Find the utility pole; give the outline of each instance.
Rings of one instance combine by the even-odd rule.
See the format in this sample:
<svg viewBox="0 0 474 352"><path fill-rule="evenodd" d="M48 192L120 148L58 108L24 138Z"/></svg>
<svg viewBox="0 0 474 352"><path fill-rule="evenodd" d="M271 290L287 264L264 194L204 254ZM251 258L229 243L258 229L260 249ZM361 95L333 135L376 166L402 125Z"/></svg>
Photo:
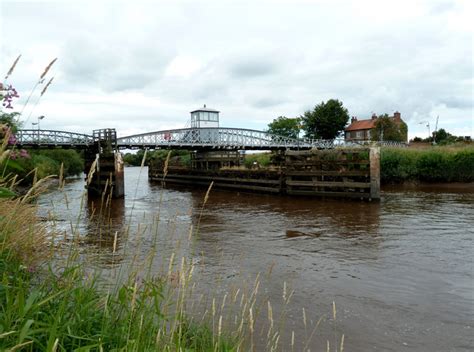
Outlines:
<svg viewBox="0 0 474 352"><path fill-rule="evenodd" d="M437 131L438 126L439 114L436 119L435 130L434 128L433 139L433 145L437 144L436 143Z"/></svg>

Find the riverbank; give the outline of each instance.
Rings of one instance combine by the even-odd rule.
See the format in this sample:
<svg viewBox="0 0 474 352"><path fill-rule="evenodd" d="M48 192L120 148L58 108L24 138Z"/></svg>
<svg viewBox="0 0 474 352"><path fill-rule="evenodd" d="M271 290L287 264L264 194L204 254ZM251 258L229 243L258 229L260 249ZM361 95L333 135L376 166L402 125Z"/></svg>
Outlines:
<svg viewBox="0 0 474 352"><path fill-rule="evenodd" d="M399 148L381 147L380 163L381 181L382 185L395 184L450 183L467 183L474 182L474 145L470 144L460 144L449 146L431 146L424 148ZM257 165L263 169L272 165L272 154L268 153L260 153L258 154L250 154L245 156L245 164L249 169L253 165Z"/></svg>
<svg viewBox="0 0 474 352"><path fill-rule="evenodd" d="M431 183L456 182L469 183L474 181L474 145L463 145L459 146L434 146L428 149L396 148L381 148L381 182L384 184L397 183L420 183L427 182Z"/></svg>
<svg viewBox="0 0 474 352"><path fill-rule="evenodd" d="M131 274L123 280L117 280L113 285L105 286L98 275L87 273L79 258L78 248L74 248L75 241L70 242L66 250L67 256L62 261L64 265L52 264L59 244L43 223L38 222L36 206L17 200L0 199L0 275L1 279L0 296L0 350L14 350L21 349L33 351L80 350L150 350L173 351L177 350L196 351L234 351L238 345L238 340L227 336L221 331L217 334L203 322L196 323L186 315L186 303L183 298L192 275L192 266L181 265L179 275L171 271L173 259L169 264L170 271L160 276ZM175 285L169 285L174 280Z"/></svg>

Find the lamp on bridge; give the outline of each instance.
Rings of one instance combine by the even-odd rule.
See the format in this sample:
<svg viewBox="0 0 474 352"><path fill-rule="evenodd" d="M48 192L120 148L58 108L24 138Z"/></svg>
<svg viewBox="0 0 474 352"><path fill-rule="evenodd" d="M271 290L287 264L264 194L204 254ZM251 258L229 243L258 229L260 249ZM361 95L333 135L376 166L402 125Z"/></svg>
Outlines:
<svg viewBox="0 0 474 352"><path fill-rule="evenodd" d="M203 108L198 109L191 112L191 128L202 128L219 127L219 111L213 109L207 108L205 104L204 104Z"/></svg>
<svg viewBox="0 0 474 352"><path fill-rule="evenodd" d="M32 123L32 125L35 124L33 125L38 125L38 132L40 129L40 120L44 119L45 117L46 116L42 115L38 117L37 118L37 123Z"/></svg>

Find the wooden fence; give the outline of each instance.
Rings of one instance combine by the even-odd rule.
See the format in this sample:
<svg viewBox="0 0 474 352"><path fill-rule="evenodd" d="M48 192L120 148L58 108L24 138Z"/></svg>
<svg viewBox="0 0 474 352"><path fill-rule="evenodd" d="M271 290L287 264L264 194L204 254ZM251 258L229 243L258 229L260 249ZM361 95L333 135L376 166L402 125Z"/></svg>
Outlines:
<svg viewBox="0 0 474 352"><path fill-rule="evenodd" d="M366 148L296 151L286 151L281 164L262 169L226 168L203 169L176 167L169 167L165 178L160 164L149 167L149 180L162 181L172 184L182 184L202 186L208 186L212 180L215 187L239 190L281 194L311 196L323 196L366 199L380 199L380 149L376 148Z"/></svg>

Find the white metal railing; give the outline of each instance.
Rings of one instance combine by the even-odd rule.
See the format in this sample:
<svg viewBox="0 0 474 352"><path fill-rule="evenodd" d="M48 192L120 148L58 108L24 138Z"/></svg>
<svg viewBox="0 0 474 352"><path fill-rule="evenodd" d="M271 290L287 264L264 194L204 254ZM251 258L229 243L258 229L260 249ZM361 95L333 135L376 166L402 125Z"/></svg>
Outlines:
<svg viewBox="0 0 474 352"><path fill-rule="evenodd" d="M375 145L398 147L406 147L407 143L390 141L377 142L361 141L347 141L341 138L332 140L325 140L295 139L271 134L267 132L255 130L234 128L189 128L159 131L122 137L117 138L117 148L160 148L193 149L207 148L212 149L231 149L235 150L242 149L267 150L276 149L307 149L311 148L326 149L341 147L364 147ZM65 131L43 130L20 130L16 133L17 145L24 146L53 146L86 147L94 143L94 136Z"/></svg>
<svg viewBox="0 0 474 352"><path fill-rule="evenodd" d="M17 145L22 146L57 146L80 147L84 147L93 143L93 137L89 135L76 133L72 132L51 130L41 130L33 129L29 130L25 129L23 130L18 130L15 135Z"/></svg>

